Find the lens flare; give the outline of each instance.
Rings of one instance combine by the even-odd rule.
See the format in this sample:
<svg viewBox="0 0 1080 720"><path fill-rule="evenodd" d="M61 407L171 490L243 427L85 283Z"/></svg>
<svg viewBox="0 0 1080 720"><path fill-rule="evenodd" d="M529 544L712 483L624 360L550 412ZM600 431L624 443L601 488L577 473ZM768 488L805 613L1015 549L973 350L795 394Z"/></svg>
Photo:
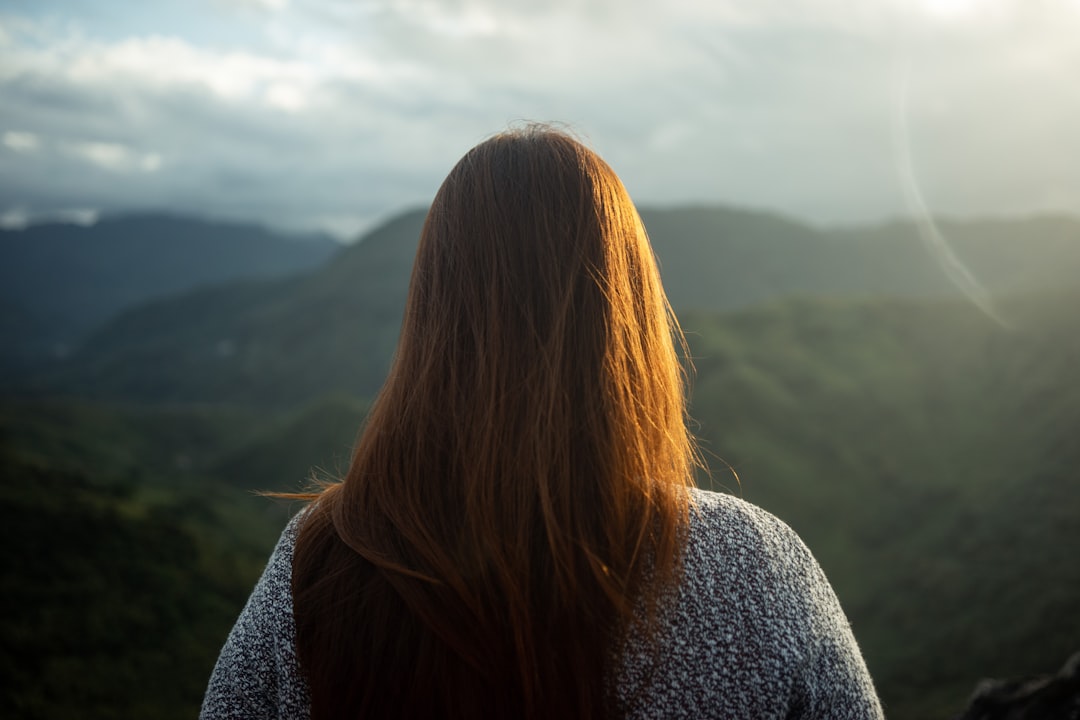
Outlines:
<svg viewBox="0 0 1080 720"><path fill-rule="evenodd" d="M919 184L912 157L908 124L908 88L910 71L907 66L898 63L896 67L895 103L892 128L893 132L894 163L902 186L906 203L915 220L917 231L927 250L938 263L949 279L965 296L989 318L1008 330L1012 326L997 310L989 293L967 266L956 254L934 219L924 198Z"/></svg>

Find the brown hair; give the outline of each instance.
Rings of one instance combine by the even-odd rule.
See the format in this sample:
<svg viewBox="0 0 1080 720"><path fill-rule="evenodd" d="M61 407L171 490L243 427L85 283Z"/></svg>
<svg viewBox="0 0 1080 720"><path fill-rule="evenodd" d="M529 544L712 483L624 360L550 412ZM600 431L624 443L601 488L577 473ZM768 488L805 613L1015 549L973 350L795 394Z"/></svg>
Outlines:
<svg viewBox="0 0 1080 720"><path fill-rule="evenodd" d="M648 622L661 592L678 578L695 452L685 424L684 382L673 341L682 337L666 299L643 225L619 178L596 154L562 132L541 125L500 134L473 148L454 167L436 195L421 232L399 344L389 376L370 412L346 477L319 493L302 524L295 551L292 582L299 658L311 689L312 717L602 717L618 713L609 679L623 633L641 608Z"/></svg>

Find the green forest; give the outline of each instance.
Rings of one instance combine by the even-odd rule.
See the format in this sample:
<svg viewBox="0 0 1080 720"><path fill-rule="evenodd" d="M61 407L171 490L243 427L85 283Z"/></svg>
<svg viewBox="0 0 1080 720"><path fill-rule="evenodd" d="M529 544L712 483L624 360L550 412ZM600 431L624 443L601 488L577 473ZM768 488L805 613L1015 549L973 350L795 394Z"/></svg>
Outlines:
<svg viewBox="0 0 1080 720"><path fill-rule="evenodd" d="M757 503L790 524L818 557L846 609L890 718L951 718L961 712L979 679L1052 673L1080 644L1080 477L1080 295L1065 261L1018 264L971 256L993 285L1001 323L989 317L922 265L911 271L923 280L895 289L873 281L879 266L896 268L899 246L912 268L921 249L895 227L815 238L815 232L767 215L645 215L690 349L693 427L710 467L698 483ZM218 651L295 505L260 496L260 490L297 490L314 476L334 477L347 467L351 446L392 350L418 218L415 212L397 219L321 267L286 278L232 283L134 307L84 340L81 352L29 374L5 377L0 402L0 459L8 559L0 576L6 608L0 619L1 716L16 718L194 717ZM743 290L717 280L717 296L682 278L723 261L694 262L695 253L720 252L700 237L745 237L727 248ZM792 268L779 258L850 242L861 245L856 262L829 273L827 263ZM1069 259L1080 255L1080 233L1049 223L1074 241ZM978 225L956 230L963 243L977 246ZM871 242L895 249L883 262L866 248ZM1016 238L995 224L981 232Z"/></svg>

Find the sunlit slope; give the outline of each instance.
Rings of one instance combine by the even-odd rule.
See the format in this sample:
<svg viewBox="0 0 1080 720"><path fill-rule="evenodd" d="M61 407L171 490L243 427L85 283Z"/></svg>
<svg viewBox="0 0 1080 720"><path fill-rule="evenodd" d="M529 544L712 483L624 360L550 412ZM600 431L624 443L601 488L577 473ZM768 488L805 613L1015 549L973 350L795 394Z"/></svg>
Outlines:
<svg viewBox="0 0 1080 720"><path fill-rule="evenodd" d="M403 215L379 228L318 271L284 280L235 284L155 303L128 313L94 336L84 348L49 377L26 384L97 397L119 397L141 401L256 402L266 404L295 404L325 393L346 393L368 398L383 380L398 332L410 269L423 216L419 211ZM816 229L772 214L717 208L684 208L644 212L672 303L677 310L716 310L737 308L788 296L941 298L962 295L910 224L830 231ZM942 223L958 255L976 269L987 290L995 294L1068 286L1080 273L1080 222L1038 217L1030 220Z"/></svg>
<svg viewBox="0 0 1080 720"><path fill-rule="evenodd" d="M963 294L956 283L957 276L969 272L988 293L999 295L1021 291L1074 286L1080 274L1080 222L1072 218L1052 216L968 220L941 220L936 224L937 238L908 221L839 228L816 228L773 213L701 207L642 212L661 263L666 288L676 309L727 309L785 296L908 297L955 297Z"/></svg>
<svg viewBox="0 0 1080 720"><path fill-rule="evenodd" d="M777 304L729 315L690 315L684 318L697 364L693 414L714 471L713 484L765 506L793 525L819 557L849 613L892 718L953 717L980 677L1008 677L1052 671L1080 645L1080 475L1080 292L1019 296L1000 305L1014 325L1003 329L963 301L800 302ZM740 477L740 486L716 455L731 465Z"/></svg>

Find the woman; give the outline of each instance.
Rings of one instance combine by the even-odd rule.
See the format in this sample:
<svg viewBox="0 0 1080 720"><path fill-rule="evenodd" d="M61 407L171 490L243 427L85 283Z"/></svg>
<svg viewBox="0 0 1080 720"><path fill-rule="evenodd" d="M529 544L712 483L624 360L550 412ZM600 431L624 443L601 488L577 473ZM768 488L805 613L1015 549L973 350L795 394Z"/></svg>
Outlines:
<svg viewBox="0 0 1080 720"><path fill-rule="evenodd" d="M667 303L644 228L620 180L599 157L566 135L544 126L494 136L469 152L450 173L434 200L420 238L398 350L387 382L372 408L345 479L309 497L312 505L289 525L220 656L204 702L203 716L349 718L881 717L872 683L836 598L813 558L794 533L772 516L738 499L691 489L695 450L686 428L684 386L673 339L682 337Z"/></svg>

